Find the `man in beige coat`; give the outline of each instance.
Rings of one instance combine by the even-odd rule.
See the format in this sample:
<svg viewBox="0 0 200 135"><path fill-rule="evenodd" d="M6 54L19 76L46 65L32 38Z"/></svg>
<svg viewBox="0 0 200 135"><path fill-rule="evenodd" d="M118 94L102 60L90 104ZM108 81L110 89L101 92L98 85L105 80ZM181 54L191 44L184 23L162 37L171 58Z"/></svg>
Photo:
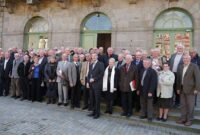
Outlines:
<svg viewBox="0 0 200 135"><path fill-rule="evenodd" d="M195 103L195 96L200 89L200 72L198 66L192 63L191 62L191 58L189 54L184 54L183 59L183 65L180 66L177 73L177 93L180 94L181 112L181 116L180 120L177 121L178 124L183 124L186 126L190 126L192 125L193 115Z"/></svg>
<svg viewBox="0 0 200 135"><path fill-rule="evenodd" d="M87 85L88 80L87 82L87 80L89 71L89 67L91 63L91 56L88 52L86 55L85 53L86 61L82 63L82 66L80 74L80 79L81 83L84 87L83 89L83 93L84 105L82 109L84 110L88 108L89 106L89 85Z"/></svg>

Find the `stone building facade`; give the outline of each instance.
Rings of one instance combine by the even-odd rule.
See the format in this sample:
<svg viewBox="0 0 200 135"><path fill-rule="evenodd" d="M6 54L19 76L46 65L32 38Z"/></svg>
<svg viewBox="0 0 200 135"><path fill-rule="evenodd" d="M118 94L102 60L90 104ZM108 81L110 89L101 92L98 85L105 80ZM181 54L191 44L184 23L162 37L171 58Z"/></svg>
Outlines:
<svg viewBox="0 0 200 135"><path fill-rule="evenodd" d="M116 51L120 51L120 49L125 48L133 51L137 48L149 49L155 46L159 47L162 46L164 51L168 48L172 53L174 44L182 43L187 46L194 47L200 50L200 0L59 0L41 0L37 3L32 5L26 3L25 0L16 0L17 2L9 4L6 3L2 20L2 33L1 46L4 50L15 46L26 49L30 47L37 48L37 46L50 48L55 46L78 47L82 47L89 48L93 46L104 46L104 43L113 47ZM101 15L103 16L101 20L94 20ZM89 25L88 29L83 25ZM92 19L90 20L93 16L97 16ZM105 19L106 24L103 23ZM88 32L84 32L85 29Z"/></svg>

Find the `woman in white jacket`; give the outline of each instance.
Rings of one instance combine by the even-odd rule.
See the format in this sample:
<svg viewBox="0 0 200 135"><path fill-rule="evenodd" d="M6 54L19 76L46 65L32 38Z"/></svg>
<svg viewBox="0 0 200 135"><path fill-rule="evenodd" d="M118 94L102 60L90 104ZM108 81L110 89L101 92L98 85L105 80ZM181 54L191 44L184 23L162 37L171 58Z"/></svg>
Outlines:
<svg viewBox="0 0 200 135"><path fill-rule="evenodd" d="M159 74L158 86L157 93L157 97L159 98L158 102L159 110L159 117L156 119L160 121L161 119L163 122L167 121L167 118L169 110L170 109L172 104L173 104L173 86L175 79L175 78L174 74L170 71L169 66L169 64L168 63L164 63L163 66L163 71L160 71Z"/></svg>

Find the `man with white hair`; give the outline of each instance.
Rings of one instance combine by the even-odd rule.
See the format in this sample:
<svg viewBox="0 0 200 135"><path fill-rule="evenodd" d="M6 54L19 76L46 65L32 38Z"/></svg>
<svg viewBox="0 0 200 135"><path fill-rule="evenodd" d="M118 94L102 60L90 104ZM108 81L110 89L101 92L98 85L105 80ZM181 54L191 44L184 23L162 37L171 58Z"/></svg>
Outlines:
<svg viewBox="0 0 200 135"><path fill-rule="evenodd" d="M177 92L180 96L181 110L181 116L180 120L177 121L178 124L183 124L186 126L191 126L193 121L194 110L195 102L195 97L200 89L200 73L199 69L197 65L193 63L191 63L191 56L188 54L184 54L183 57L183 65L182 65L178 68L177 75Z"/></svg>
<svg viewBox="0 0 200 135"><path fill-rule="evenodd" d="M136 66L137 67L138 75L140 75L140 71L141 73L143 69L144 69L142 57L142 50L137 50L135 54L135 60L133 60L132 64ZM140 99L139 94L138 96L136 92L133 92L133 105L135 109L136 112L139 112L140 108Z"/></svg>
<svg viewBox="0 0 200 135"><path fill-rule="evenodd" d="M132 91L133 91L130 86L130 83L132 83L132 81L135 88L136 89L138 89L138 74L137 67L135 65L131 64L132 62L132 56L127 54L125 58L126 64L121 67L120 72L119 82L121 94L122 102L122 107L123 111L121 115L122 116L130 117L132 114Z"/></svg>
<svg viewBox="0 0 200 135"><path fill-rule="evenodd" d="M140 118L142 119L147 118L149 122L151 122L153 118L153 101L155 94L155 89L157 88L157 84L158 80L157 73L151 66L152 64L152 60L148 58L147 58L143 60L143 64L144 68L141 72L140 75L140 86L138 91L137 92L138 95L140 95L141 114Z"/></svg>
<svg viewBox="0 0 200 135"><path fill-rule="evenodd" d="M176 50L177 52L173 54L172 55L169 61L170 63L170 70L174 73L175 77L174 89L175 97L175 105L177 108L180 104L180 97L177 93L176 88L177 72L179 66L183 64L183 58L184 46L182 44L178 44L176 47Z"/></svg>
<svg viewBox="0 0 200 135"><path fill-rule="evenodd" d="M17 70L19 65L22 61L20 58L20 57L19 53L15 53L14 55L15 59L13 61L12 71L11 74L12 72L11 77L11 92L12 90L11 95L11 97L16 98L14 99L20 98L21 94L21 90L19 80L19 76Z"/></svg>

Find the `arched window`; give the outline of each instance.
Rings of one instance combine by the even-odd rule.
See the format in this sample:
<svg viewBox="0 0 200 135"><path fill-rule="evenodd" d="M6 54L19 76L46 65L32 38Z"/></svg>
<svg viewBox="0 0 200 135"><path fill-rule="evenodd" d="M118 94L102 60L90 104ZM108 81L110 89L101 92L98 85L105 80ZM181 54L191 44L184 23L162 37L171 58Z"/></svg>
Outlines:
<svg viewBox="0 0 200 135"><path fill-rule="evenodd" d="M48 23L44 18L40 17L35 17L31 19L27 22L25 29L24 36L25 36L24 47L25 49L32 48L36 49L41 48L48 48Z"/></svg>
<svg viewBox="0 0 200 135"><path fill-rule="evenodd" d="M100 46L104 47L105 50L109 47L111 46L111 35L112 25L110 19L105 14L98 12L88 15L83 21L81 27L81 47L87 49L95 47L100 47Z"/></svg>
<svg viewBox="0 0 200 135"><path fill-rule="evenodd" d="M193 24L192 19L189 14L185 11L180 9L169 9L160 14L157 18L155 22L154 29L154 46L161 48L162 54L169 55L175 51L175 48L177 44L183 44L188 50L192 45L192 40L193 32L192 34L193 28Z"/></svg>
<svg viewBox="0 0 200 135"><path fill-rule="evenodd" d="M85 20L83 26L84 24L83 28L82 26L83 30L92 30L90 31L95 30L101 30L99 31L106 30L111 30L112 26L110 20L106 15L99 13L95 14L93 14L87 18Z"/></svg>

